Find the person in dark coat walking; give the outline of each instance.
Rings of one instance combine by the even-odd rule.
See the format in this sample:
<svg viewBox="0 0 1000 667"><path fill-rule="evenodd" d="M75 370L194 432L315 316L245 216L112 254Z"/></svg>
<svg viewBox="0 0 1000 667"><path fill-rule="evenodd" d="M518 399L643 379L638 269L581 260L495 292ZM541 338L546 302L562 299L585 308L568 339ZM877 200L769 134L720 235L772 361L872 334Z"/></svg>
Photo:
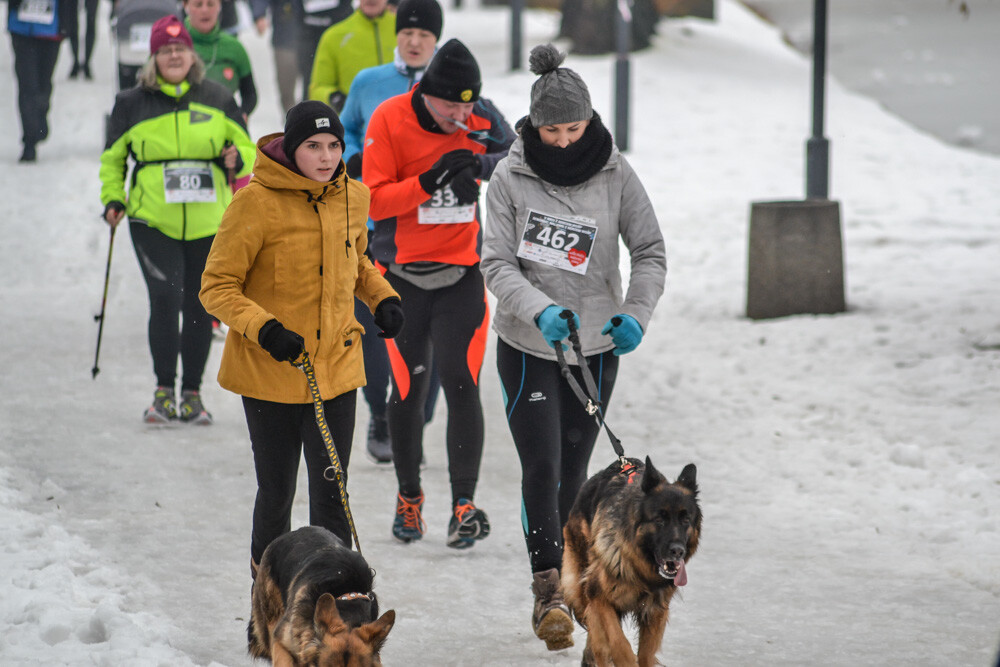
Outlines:
<svg viewBox="0 0 1000 667"><path fill-rule="evenodd" d="M53 87L52 81L61 42L65 36L76 32L78 28L78 0L8 0L8 30L11 36L14 58L14 69L18 87L18 105L22 128L23 151L19 162L34 162L36 158L36 145L49 136L48 115Z"/></svg>
<svg viewBox="0 0 1000 667"><path fill-rule="evenodd" d="M84 0L85 15L86 19L85 24L84 49L81 57L79 30L72 30L68 35L74 60L73 66L69 75L71 79L76 79L82 73L86 80L92 80L93 76L90 68L90 64L96 40L96 23L98 11L99 0Z"/></svg>
<svg viewBox="0 0 1000 667"><path fill-rule="evenodd" d="M269 26L272 31L271 40L282 111L286 112L299 101L307 98L314 58L320 38L327 28L351 15L353 11L351 0L330 1L324 0L251 0L251 11L259 35L264 35ZM296 95L296 83L302 81L301 95Z"/></svg>

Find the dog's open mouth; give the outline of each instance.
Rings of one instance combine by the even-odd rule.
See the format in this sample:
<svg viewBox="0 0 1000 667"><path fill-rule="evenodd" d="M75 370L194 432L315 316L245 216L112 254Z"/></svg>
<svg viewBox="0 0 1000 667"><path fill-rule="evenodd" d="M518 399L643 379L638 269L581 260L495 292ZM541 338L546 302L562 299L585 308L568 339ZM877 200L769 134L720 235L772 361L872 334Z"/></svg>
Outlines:
<svg viewBox="0 0 1000 667"><path fill-rule="evenodd" d="M684 586L687 582L687 578L685 564L683 560L675 561L658 561L658 573L664 578L669 579L673 579L675 586Z"/></svg>

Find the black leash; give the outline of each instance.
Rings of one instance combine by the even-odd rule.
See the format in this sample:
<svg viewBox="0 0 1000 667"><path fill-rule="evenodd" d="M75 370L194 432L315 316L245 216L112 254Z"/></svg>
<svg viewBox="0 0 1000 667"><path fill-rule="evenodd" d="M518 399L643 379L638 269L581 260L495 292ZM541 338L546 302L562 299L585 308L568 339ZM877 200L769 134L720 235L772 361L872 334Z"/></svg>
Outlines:
<svg viewBox="0 0 1000 667"><path fill-rule="evenodd" d="M566 361L561 342L556 342L555 349L561 374L566 380L574 393L584 406L587 413L595 417L598 423L606 432L624 470L629 464L626 458L621 442L614 434L605 421L596 383L582 351L582 347L572 311L565 309L559 315L567 321L570 341L579 364L587 391L583 389L573 375Z"/></svg>

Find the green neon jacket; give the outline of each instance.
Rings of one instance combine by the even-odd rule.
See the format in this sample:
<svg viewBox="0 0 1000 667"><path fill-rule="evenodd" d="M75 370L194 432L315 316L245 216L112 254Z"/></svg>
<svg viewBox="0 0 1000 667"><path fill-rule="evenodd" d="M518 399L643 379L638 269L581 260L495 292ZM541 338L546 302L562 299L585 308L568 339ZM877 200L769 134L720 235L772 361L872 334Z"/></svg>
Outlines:
<svg viewBox="0 0 1000 667"><path fill-rule="evenodd" d="M354 77L363 69L392 61L396 44L395 13L386 10L381 16L371 19L364 15L359 9L348 17L327 29L323 34L317 47L309 87L309 98L329 104L333 94L347 95Z"/></svg>
<svg viewBox="0 0 1000 667"><path fill-rule="evenodd" d="M100 172L102 206L115 201L125 204L129 220L143 222L174 239L192 240L214 235L218 229L222 215L232 198L232 192L219 156L228 141L236 146L242 159L235 174L237 178L250 173L256 149L246 131L240 111L230 93L219 84L206 80L194 85L186 81L174 86L159 78L155 90L139 86L121 92L117 97L111 114L106 148L102 154ZM167 203L164 172L176 161L197 161L211 170L215 195L215 202ZM134 162L126 192L126 176L129 156Z"/></svg>

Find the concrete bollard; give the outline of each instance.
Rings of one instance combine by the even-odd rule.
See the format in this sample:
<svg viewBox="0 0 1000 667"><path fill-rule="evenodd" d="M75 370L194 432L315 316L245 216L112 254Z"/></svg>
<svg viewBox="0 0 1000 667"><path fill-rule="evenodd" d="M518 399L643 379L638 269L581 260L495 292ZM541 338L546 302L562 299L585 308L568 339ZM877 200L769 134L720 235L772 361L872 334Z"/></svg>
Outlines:
<svg viewBox="0 0 1000 667"><path fill-rule="evenodd" d="M831 314L845 311L843 257L839 202L825 199L809 199L796 201L752 202L750 215L747 300L747 318L766 319L798 314Z"/></svg>

